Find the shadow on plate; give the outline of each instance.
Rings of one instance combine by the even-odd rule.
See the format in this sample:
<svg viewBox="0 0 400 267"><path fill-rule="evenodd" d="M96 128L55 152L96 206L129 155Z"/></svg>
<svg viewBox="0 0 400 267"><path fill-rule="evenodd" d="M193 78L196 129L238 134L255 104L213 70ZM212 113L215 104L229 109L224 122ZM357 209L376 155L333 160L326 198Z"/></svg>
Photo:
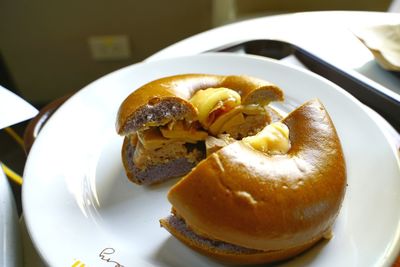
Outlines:
<svg viewBox="0 0 400 267"><path fill-rule="evenodd" d="M227 266L231 267L236 266L215 261L191 249L173 237L171 236L161 245L159 249L154 255L154 260L165 266L172 266L181 267L187 266L212 267ZM318 256L318 255L324 248L328 244L329 240L323 239L310 249L291 259L277 263L271 264L245 265L240 265L243 266L253 267L270 266L283 266L288 267L309 266Z"/></svg>
<svg viewBox="0 0 400 267"><path fill-rule="evenodd" d="M113 178L105 179L98 179L96 182L96 187L97 193L91 192L92 196L97 194L99 201L99 206L102 210L106 210L126 203L132 203L137 198L139 202L139 198L146 203L146 200L151 201L151 199L155 194L159 197L161 197L160 194L165 198L165 202L168 203L166 196L168 191L179 179L173 179L169 181L155 185L148 186L144 186L135 184L128 180L123 170L119 170L118 175L110 176Z"/></svg>
<svg viewBox="0 0 400 267"><path fill-rule="evenodd" d="M154 261L158 262L162 266L186 267L189 266L204 267L208 267L227 266L215 261L214 261L207 257L200 254L186 246L176 239L174 237L170 236L159 248L154 254Z"/></svg>

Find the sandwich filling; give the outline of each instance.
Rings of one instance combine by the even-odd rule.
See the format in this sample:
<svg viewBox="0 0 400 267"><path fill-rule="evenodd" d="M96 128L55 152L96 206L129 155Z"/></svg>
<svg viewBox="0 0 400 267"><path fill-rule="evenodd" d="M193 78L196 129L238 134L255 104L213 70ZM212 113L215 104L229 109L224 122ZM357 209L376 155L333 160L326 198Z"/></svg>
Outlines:
<svg viewBox="0 0 400 267"><path fill-rule="evenodd" d="M190 121L186 117L172 118L167 116L150 114L153 120L142 122L142 127L127 136L129 140L129 154L127 158L131 160L128 167L137 179L144 180L137 182L142 183L147 179L153 181L145 184L150 184L159 177L166 176L165 179L184 175L188 172L209 154L230 143L248 136L252 136L256 134L272 121L280 119L279 115L270 108L259 104L242 104L241 97L236 91L226 88L209 88L196 92L189 101L197 112L197 119ZM158 173L158 169L167 168L171 168L169 175ZM158 101L156 105L162 105L163 101Z"/></svg>
<svg viewBox="0 0 400 267"><path fill-rule="evenodd" d="M194 105L198 112L198 119L201 126L213 136L217 136L221 134L228 134L235 139L241 139L244 137L255 134L271 121L271 117L264 106L257 104L242 104L240 95L236 91L226 88L209 88L207 89L197 91L189 101Z"/></svg>
<svg viewBox="0 0 400 267"><path fill-rule="evenodd" d="M171 157L171 153L164 153L166 157L164 159L160 159L163 153L161 152L157 155L159 159L158 161L149 157L145 168L140 168L131 160L134 158L140 159L143 155L142 146L135 142L135 135L131 135L130 139L126 139L126 143L122 152L128 161L124 162L126 168L136 183L141 184L153 184L161 182L165 180L165 176L170 178L182 176L189 172L197 164L186 157ZM186 149L192 151L191 155L195 155L200 158L203 158L202 150L196 150L188 145ZM159 162L156 164L153 162Z"/></svg>
<svg viewBox="0 0 400 267"><path fill-rule="evenodd" d="M183 121L174 121L160 127L150 127L144 130L140 130L128 136L131 149L130 154L127 158L131 161L130 169L136 178L143 177L143 180L150 179L146 184L152 183L158 177L166 176L170 178L184 175L188 172L200 161L205 157L205 149L204 142L208 135L206 132L197 129L194 124L189 124ZM162 173L155 170L167 169L171 168L171 172Z"/></svg>

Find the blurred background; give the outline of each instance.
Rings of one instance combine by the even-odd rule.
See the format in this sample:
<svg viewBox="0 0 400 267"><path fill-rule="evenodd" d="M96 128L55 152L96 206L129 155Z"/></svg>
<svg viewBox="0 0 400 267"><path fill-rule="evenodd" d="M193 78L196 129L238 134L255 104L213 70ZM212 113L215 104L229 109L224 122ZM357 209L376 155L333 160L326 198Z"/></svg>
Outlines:
<svg viewBox="0 0 400 267"><path fill-rule="evenodd" d="M182 39L217 26L252 17L284 13L317 10L352 10L387 11L391 8L392 0L336 0L332 1L312 0L173 0L166 1L158 0L137 1L133 0L106 1L108 0L62 1L40 0L36 1L22 0L1 0L0 5L0 84L17 93L38 108L59 97L75 92L96 79L119 68L141 61L157 51Z"/></svg>
<svg viewBox="0 0 400 267"><path fill-rule="evenodd" d="M139 62L156 52L172 44L188 37L215 27L253 17L295 12L323 10L350 10L396 12L400 11L399 0L335 0L331 1L313 0L151 0L142 1L128 0L109 1L105 0L65 1L41 0L0 0L0 85L16 93L39 109L54 100L77 91L98 78L117 69ZM5 131L0 131L0 160L22 175L25 160L25 154ZM23 135L27 122L13 126L18 134ZM16 192L21 189L17 186L13 185Z"/></svg>

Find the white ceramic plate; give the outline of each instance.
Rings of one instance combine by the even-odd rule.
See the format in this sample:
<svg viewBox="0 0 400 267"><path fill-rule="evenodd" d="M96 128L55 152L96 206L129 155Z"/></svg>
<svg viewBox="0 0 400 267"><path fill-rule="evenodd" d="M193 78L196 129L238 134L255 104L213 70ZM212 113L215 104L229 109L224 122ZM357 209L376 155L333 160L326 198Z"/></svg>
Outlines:
<svg viewBox="0 0 400 267"><path fill-rule="evenodd" d="M334 228L334 239L320 244L301 256L284 264L286 266L389 266L399 250L400 194L400 180L399 161L395 152L379 128L361 107L360 103L344 91L323 79L306 71L259 57L227 54L206 54L201 55L137 64L112 73L92 83L75 95L57 111L45 126L30 153L24 174L23 205L28 230L39 252L50 266L147 266L220 266L220 264L194 252L177 241L159 226L158 219L169 214L171 206L166 199L166 192L175 181L152 187L141 187L129 182L125 176L120 158L121 137L115 133L116 112L122 100L136 88L150 81L164 76L186 73L245 74L269 80L281 86L287 95L286 108L317 97L324 103L335 124L343 145L348 169L348 187L344 203Z"/></svg>

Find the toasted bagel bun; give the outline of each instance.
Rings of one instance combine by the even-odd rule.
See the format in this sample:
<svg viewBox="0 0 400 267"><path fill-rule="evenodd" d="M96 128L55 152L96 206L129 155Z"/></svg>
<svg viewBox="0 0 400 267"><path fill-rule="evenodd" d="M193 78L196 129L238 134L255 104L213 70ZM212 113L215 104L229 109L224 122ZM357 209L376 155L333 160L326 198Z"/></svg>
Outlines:
<svg viewBox="0 0 400 267"><path fill-rule="evenodd" d="M125 136L122 152L122 159L128 178L138 184L154 184L170 178L182 176L189 172L197 163L205 157L205 146L200 142L196 146L183 144L174 147L170 144L165 144L159 153L147 150L131 141L132 137L136 132L165 125L172 121L185 121L191 123L198 120L198 110L190 101L191 97L199 90L203 89L224 87L233 90L239 94L243 105L249 105L254 104L263 106L272 101L283 101L283 93L277 86L259 79L247 76L230 76L199 74L188 74L162 78L146 84L135 91L124 100L119 109L116 124L116 129L119 134ZM274 121L279 116L274 110L265 107L265 113L258 116L250 116L256 119L247 121L237 128L235 136L242 136L246 132L253 131L263 127L269 121ZM133 159L140 159L150 159L144 164L141 160L142 166L138 166ZM171 152L167 153L169 148Z"/></svg>
<svg viewBox="0 0 400 267"><path fill-rule="evenodd" d="M197 91L202 89L224 87L234 90L240 94L242 99L242 104L266 104L272 101L283 101L283 93L277 86L265 81L255 78L247 76L228 76L204 74L186 74L162 78L146 84L135 91L126 98L121 105L118 112L116 125L116 129L119 134L124 135L142 128L146 127L150 124L154 125L158 125L165 121L173 119L177 120L184 119L191 121L195 120L197 116L197 112L193 105L188 101L193 95Z"/></svg>
<svg viewBox="0 0 400 267"><path fill-rule="evenodd" d="M289 128L291 147L287 153L282 155L270 155L257 150L242 141L235 142L219 150L201 162L169 191L168 198L176 212L193 232L200 236L263 252L256 257L243 255L239 257L241 263L269 262L269 252L272 261L285 259L301 252L316 242L329 232L339 212L346 188L346 167L340 142L334 126L326 110L318 100L313 100L303 104L281 121ZM220 254L211 249L206 249L171 227L165 221L161 223L176 237L197 250L211 256L221 258ZM231 259L235 261L235 256Z"/></svg>

